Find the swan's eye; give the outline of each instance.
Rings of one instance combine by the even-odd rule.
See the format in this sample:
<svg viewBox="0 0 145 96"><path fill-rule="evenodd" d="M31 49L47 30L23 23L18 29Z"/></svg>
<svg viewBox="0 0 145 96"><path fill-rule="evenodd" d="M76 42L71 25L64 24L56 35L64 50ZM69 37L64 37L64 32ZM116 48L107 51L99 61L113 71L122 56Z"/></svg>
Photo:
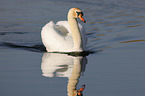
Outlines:
<svg viewBox="0 0 145 96"><path fill-rule="evenodd" d="M81 13L82 17L84 15L83 12L78 12L76 11L78 17Z"/></svg>

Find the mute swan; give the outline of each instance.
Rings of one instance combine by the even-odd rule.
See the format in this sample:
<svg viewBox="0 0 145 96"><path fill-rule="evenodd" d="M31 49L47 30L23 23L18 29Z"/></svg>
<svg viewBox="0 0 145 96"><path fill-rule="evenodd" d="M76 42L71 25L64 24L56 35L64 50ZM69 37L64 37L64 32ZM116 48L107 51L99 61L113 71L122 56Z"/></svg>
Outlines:
<svg viewBox="0 0 145 96"><path fill-rule="evenodd" d="M85 31L82 25L77 22L77 17L85 23L86 22L83 17L83 12L78 8L71 8L68 13L68 21L58 21L55 25L53 21L51 21L44 26L41 31L41 35L42 41L48 52L80 52L85 50L86 48L86 44L87 40L86 36Z"/></svg>

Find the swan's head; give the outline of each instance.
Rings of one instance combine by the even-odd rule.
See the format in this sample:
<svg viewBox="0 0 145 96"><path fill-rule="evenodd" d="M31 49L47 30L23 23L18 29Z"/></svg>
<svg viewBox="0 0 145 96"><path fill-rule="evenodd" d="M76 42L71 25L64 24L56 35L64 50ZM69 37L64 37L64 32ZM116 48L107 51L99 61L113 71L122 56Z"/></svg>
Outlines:
<svg viewBox="0 0 145 96"><path fill-rule="evenodd" d="M70 15L74 18L78 18L84 22L85 23L86 22L83 17L84 14L83 13L79 8L72 8L70 9L68 14L72 14Z"/></svg>

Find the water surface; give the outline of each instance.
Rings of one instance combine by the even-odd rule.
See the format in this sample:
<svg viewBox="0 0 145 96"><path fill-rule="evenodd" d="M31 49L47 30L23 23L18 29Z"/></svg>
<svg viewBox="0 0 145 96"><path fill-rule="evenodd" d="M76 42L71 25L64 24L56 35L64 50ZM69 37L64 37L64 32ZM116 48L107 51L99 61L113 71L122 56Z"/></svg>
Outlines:
<svg viewBox="0 0 145 96"><path fill-rule="evenodd" d="M145 0L95 0L97 1L91 0L36 0L1 0L0 3L0 95L3 96L41 96L58 96L71 95L75 93L80 89L82 85L86 84L85 90L81 93L85 96L93 95L100 96L145 96L145 58L145 24ZM90 55L86 57L77 57L69 56L65 54L53 54L45 53L41 42L40 33L41 29L47 22L52 21L56 22L60 20L66 20L66 15L68 11L72 7L77 7L81 8L84 13L84 17L88 23L83 24L85 28L88 39L87 46L88 50L99 50L99 52Z"/></svg>

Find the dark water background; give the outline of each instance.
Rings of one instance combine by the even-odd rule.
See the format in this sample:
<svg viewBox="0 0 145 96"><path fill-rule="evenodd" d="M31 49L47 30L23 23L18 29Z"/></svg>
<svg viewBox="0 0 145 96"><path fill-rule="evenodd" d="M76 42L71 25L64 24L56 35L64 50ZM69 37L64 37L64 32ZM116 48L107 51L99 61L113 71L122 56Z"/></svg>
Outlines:
<svg viewBox="0 0 145 96"><path fill-rule="evenodd" d="M42 45L40 35L41 27L51 20L55 22L62 20L66 20L66 15L68 11L71 7L77 7L81 8L85 15L84 17L88 23L82 25L86 28L88 40L87 48L90 50L101 50L101 52L90 54L87 58L87 63L83 73L80 77L77 87L80 88L81 85L85 84L87 86L83 92L84 96L145 96L145 5L144 7L145 1L143 0L1 0L0 3L0 96L67 96L67 89L68 79L71 74L73 66L73 58L68 58L65 63L63 60L64 56L58 56L63 58L57 58L58 62L56 63L56 56L50 55L48 62L51 61L49 64L53 64L45 70L42 66L42 57L45 56L43 51L40 49L38 45ZM13 44L24 46L26 46L22 48L16 48ZM54 62L56 64L57 65L53 66Z"/></svg>

